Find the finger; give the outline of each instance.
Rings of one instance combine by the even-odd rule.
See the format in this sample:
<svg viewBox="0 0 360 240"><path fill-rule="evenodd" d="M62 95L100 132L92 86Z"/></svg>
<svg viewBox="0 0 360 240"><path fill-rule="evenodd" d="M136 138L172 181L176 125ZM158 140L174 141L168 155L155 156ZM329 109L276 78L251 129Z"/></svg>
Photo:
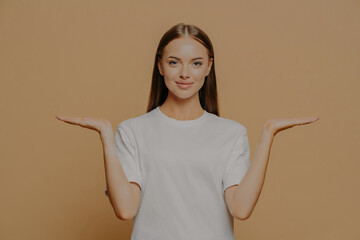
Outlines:
<svg viewBox="0 0 360 240"><path fill-rule="evenodd" d="M303 118L295 120L297 124L307 124L318 120L320 117L309 117L307 118Z"/></svg>
<svg viewBox="0 0 360 240"><path fill-rule="evenodd" d="M81 124L82 120L82 117L71 117L60 115L56 116L61 120L68 123L77 125L81 125L82 123Z"/></svg>

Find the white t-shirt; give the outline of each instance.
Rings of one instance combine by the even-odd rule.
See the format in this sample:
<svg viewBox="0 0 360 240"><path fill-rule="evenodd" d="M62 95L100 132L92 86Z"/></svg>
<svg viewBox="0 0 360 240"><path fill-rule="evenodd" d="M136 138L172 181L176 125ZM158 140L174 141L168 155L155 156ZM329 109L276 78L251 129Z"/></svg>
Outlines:
<svg viewBox="0 0 360 240"><path fill-rule="evenodd" d="M246 173L250 165L250 151L246 128L240 123L205 111L201 117L193 120L179 120L166 116L158 107L143 115L125 120L118 125L115 135L116 149L122 166L129 182L137 182L141 188L141 199L137 214L133 220L132 240L233 240L233 218L227 208L224 193L225 189L240 182ZM107 186L104 193L107 194Z"/></svg>

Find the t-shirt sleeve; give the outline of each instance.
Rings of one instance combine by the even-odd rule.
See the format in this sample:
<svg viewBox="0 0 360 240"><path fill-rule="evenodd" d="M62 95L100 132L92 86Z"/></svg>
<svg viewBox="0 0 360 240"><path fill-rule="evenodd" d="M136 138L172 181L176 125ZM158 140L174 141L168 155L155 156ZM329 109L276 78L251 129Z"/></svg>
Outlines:
<svg viewBox="0 0 360 240"><path fill-rule="evenodd" d="M126 176L129 182L134 182L140 185L140 189L142 189L141 174L140 168L140 164L136 150L135 146L129 137L129 133L126 132L125 128L121 122L117 128L115 134L115 143L117 155ZM105 185L105 193L108 197L107 187Z"/></svg>
<svg viewBox="0 0 360 240"><path fill-rule="evenodd" d="M241 132L237 138L231 151L227 163L225 173L223 177L223 192L229 187L234 185L238 185L241 181L245 175L250 165L250 150L246 127Z"/></svg>

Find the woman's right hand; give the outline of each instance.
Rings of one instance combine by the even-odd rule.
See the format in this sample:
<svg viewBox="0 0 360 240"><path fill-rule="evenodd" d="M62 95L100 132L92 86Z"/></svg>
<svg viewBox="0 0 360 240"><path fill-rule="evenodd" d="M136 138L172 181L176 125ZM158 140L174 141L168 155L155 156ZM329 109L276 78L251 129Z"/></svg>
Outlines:
<svg viewBox="0 0 360 240"><path fill-rule="evenodd" d="M81 126L82 127L91 129L96 131L100 133L106 130L111 129L112 132L112 125L110 121L106 119L98 119L91 117L81 116L83 117L72 117L60 115L56 115L56 118L67 123Z"/></svg>

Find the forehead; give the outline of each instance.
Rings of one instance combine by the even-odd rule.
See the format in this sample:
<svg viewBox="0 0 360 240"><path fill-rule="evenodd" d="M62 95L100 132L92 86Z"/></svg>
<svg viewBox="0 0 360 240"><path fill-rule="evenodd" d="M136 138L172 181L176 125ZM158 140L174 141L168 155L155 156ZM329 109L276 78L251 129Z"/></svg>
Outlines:
<svg viewBox="0 0 360 240"><path fill-rule="evenodd" d="M164 57L170 56L175 56L181 58L189 58L200 57L200 56L205 58L208 54L208 50L199 42L192 38L188 37L180 37L182 38L175 39L169 42L165 47L163 53Z"/></svg>

